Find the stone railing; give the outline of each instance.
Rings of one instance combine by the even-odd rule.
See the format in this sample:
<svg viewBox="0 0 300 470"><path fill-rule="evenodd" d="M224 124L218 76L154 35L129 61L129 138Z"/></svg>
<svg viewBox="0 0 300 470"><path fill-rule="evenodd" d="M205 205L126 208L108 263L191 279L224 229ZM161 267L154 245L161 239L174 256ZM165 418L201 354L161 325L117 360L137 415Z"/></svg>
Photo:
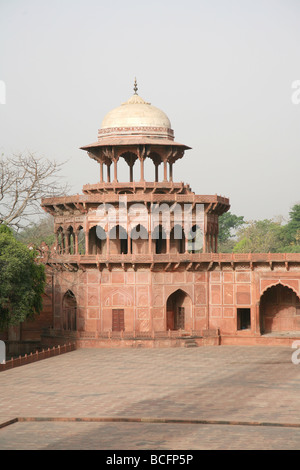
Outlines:
<svg viewBox="0 0 300 470"><path fill-rule="evenodd" d="M156 339L179 338L183 339L191 336L195 337L199 337L206 336L206 331L200 330L192 330L188 331L184 330L169 330L167 331L107 331L103 332L87 331L82 331L78 332L78 339L119 339L130 340L134 339L139 340ZM216 330L212 330L216 333L217 334Z"/></svg>
<svg viewBox="0 0 300 470"><path fill-rule="evenodd" d="M229 199L222 196L214 195L197 195L193 193L179 194L175 191L176 189L186 188L186 192L188 190L185 184L183 187L180 183L174 186L174 192L163 194L153 192L145 193L145 192L130 194L126 194L127 203L146 202L150 203L159 202L174 203L174 202L191 204L195 203L202 204L220 204L225 206L229 206ZM98 184L93 185L89 184L84 186L85 194L70 196L44 198L42 201L42 205L45 209L47 206L58 205L75 205L81 204L118 203L120 195L116 192L112 193L101 193L95 192L97 187L102 184ZM111 186L117 188L116 184Z"/></svg>
<svg viewBox="0 0 300 470"><path fill-rule="evenodd" d="M25 354L24 356L20 356L16 358L12 358L4 363L0 364L0 372L8 370L17 367L35 362L48 358L63 354L68 352L75 351L76 347L75 343L69 343L62 346L53 347L53 348L44 349L41 351L36 351L35 353Z"/></svg>
<svg viewBox="0 0 300 470"><path fill-rule="evenodd" d="M55 262L60 262L81 263L103 263L107 264L120 263L129 263L133 264L144 263L150 264L155 263L230 263L257 263L262 262L266 263L283 262L300 262L300 253L196 253L152 254L110 254L108 258L107 255L101 255L57 254L44 251L41 256Z"/></svg>

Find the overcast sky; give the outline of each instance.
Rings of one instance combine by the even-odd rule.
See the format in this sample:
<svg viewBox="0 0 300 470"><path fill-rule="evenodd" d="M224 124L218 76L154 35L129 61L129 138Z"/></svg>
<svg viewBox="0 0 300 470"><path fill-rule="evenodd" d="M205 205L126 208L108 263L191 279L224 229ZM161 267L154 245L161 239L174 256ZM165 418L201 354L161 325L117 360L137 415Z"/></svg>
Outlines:
<svg viewBox="0 0 300 470"><path fill-rule="evenodd" d="M29 151L56 161L67 161L64 172L74 194L80 193L83 184L98 182L100 168L78 147L97 141L97 132L106 113L128 99L133 93L134 76L138 81L139 95L168 115L175 133L175 140L193 148L174 167L174 180L187 182L196 194L218 194L230 198L232 213L245 216L246 220L287 216L292 205L300 202L300 105L292 102L292 84L300 78L300 0L154 0L150 2L127 0L104 1L98 0L0 0L0 80L6 84L6 104L0 104L0 152L6 155ZM120 178L127 179L128 170Z"/></svg>

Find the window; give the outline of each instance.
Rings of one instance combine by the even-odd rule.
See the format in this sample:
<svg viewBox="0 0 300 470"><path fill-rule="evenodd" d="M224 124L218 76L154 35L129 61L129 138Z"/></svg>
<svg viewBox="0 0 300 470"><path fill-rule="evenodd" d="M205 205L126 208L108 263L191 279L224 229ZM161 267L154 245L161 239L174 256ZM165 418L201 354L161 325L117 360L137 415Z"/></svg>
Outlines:
<svg viewBox="0 0 300 470"><path fill-rule="evenodd" d="M250 329L251 325L251 312L250 308L238 308L237 311L237 330L241 330Z"/></svg>

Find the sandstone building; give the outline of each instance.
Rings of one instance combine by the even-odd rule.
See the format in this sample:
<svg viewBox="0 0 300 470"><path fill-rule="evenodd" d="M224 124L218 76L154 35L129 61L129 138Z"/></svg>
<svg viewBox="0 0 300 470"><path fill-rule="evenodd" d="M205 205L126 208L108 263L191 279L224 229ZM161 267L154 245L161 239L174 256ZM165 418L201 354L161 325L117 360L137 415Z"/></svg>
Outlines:
<svg viewBox="0 0 300 470"><path fill-rule="evenodd" d="M44 313L34 322L26 322L18 329L14 329L9 339L25 344L41 341L45 345L61 344L67 340L76 341L79 347L153 347L216 344L291 344L300 334L300 254L275 253L251 254L218 254L218 217L230 209L229 199L216 195L196 195L186 183L174 181L173 170L177 160L185 157L189 147L176 141L170 122L165 113L145 101L139 96L135 85L134 94L129 100L110 112L104 117L96 142L82 147L87 156L95 160L95 170L99 171L99 183L83 185L82 195L48 198L42 201L43 209L54 217L56 242L51 250L41 246L41 261L46 264L48 279ZM118 168L121 160L128 165L128 182L118 182ZM145 160L153 165L153 177L151 181L145 181ZM134 169L138 169L138 178L134 178ZM164 210L153 215L157 207ZM168 222L163 216L169 210Z"/></svg>

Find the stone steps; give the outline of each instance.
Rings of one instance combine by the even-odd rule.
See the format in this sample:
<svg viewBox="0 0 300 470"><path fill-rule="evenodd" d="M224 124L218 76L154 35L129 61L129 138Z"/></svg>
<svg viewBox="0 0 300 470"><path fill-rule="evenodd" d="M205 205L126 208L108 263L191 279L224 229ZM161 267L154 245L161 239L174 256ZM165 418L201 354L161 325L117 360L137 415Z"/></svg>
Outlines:
<svg viewBox="0 0 300 470"><path fill-rule="evenodd" d="M191 338L186 337L188 338L184 338L184 347L188 348L197 347L198 347L198 345L194 338L190 337Z"/></svg>

